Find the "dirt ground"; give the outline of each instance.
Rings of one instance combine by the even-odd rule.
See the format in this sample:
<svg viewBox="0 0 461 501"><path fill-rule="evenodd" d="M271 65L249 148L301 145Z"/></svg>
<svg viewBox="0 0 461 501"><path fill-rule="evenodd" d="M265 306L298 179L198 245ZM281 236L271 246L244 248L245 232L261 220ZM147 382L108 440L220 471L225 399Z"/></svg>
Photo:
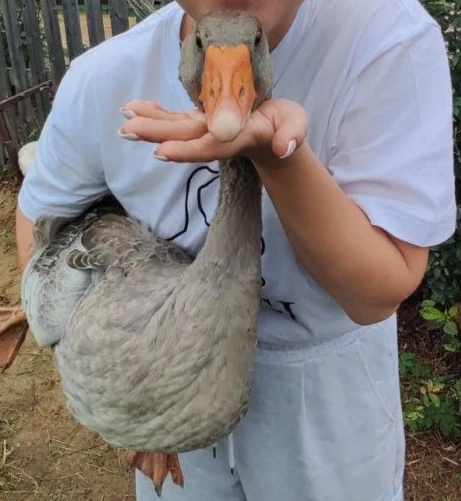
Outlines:
<svg viewBox="0 0 461 501"><path fill-rule="evenodd" d="M6 373L0 375L0 501L110 501L134 501L134 485L132 474L126 466L126 459L122 451L114 450L93 434L82 428L68 413L60 390L58 376L52 364L50 350L38 349L33 340L29 335L17 361ZM14 236L14 215L16 192L10 181L4 180L0 185L0 300L2 305L17 304L19 299L19 273L16 267Z"/></svg>
<svg viewBox="0 0 461 501"><path fill-rule="evenodd" d="M48 349L38 349L29 335L26 343L14 365L5 373L0 375L0 501L134 501L134 485L132 472L127 469L123 451L114 450L93 434L84 429L68 414L60 390L59 380ZM406 501L461 501L461 445L444 441L437 433L407 434ZM20 276L15 264L14 217L16 187L5 175L0 181L0 305L18 304L19 299L19 282Z"/></svg>

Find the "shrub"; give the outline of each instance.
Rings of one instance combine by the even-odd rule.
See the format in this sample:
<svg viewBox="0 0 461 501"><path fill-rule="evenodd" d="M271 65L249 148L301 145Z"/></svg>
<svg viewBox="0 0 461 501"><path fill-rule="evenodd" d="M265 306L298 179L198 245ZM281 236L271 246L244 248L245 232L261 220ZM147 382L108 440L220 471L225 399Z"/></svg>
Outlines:
<svg viewBox="0 0 461 501"><path fill-rule="evenodd" d="M439 428L445 437L459 437L461 433L461 379L447 375L435 374L421 364L414 353L402 353L400 357L400 369L404 391L404 417L406 426L413 432Z"/></svg>
<svg viewBox="0 0 461 501"><path fill-rule="evenodd" d="M453 92L454 164L455 168L458 211L456 229L452 237L441 245L434 247L430 253L428 267L422 288L427 299L420 304L420 313L435 333L439 331L445 349L449 352L461 352L461 276L461 108L461 0L422 0L423 4L440 25L444 34L450 63ZM423 365L414 353L404 352L400 354L400 366L403 395L404 416L406 427L412 431L420 431L437 428L447 437L461 437L461 383L460 374L448 374L457 371L455 365L449 370L444 369L442 374L432 371Z"/></svg>
<svg viewBox="0 0 461 501"><path fill-rule="evenodd" d="M422 2L433 17L437 20L441 27L445 37L450 63L454 97L454 107L453 114L454 118L455 158L455 169L458 179L461 179L461 0L424 0Z"/></svg>
<svg viewBox="0 0 461 501"><path fill-rule="evenodd" d="M426 303L422 305L421 314L434 326L439 325L450 339L446 345L451 351L460 349L461 345L458 333L460 316L452 314L461 302L461 197L460 189L461 183L461 0L423 0L423 3L432 16L438 21L444 34L450 63L453 92L454 160L457 183L457 198L458 208L457 227L455 233L447 242L432 249L430 254L428 267L424 282L429 292L430 304Z"/></svg>

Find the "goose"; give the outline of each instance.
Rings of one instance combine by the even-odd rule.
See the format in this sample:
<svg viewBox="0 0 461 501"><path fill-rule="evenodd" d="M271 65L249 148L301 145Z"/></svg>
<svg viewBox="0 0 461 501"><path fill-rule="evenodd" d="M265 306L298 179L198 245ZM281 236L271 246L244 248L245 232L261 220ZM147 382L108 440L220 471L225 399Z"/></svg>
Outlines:
<svg viewBox="0 0 461 501"><path fill-rule="evenodd" d="M157 238L145 224L128 216L113 196L105 197L73 221L43 215L34 226L35 249L23 275L21 288L22 308L3 309L2 313L9 316L0 333L3 366L10 365L18 350L28 325L39 345L51 346L70 413L85 427L96 432L111 445L133 451L130 464L152 479L156 492L160 495L164 480L170 473L174 484L183 485L184 480L178 457L179 453L211 446L228 435L246 414L250 397L257 328L261 301L261 244L262 224L261 207L262 185L253 164L245 156L220 160L220 182L217 206L203 246L194 259L172 242ZM206 114L209 130L219 141L230 141L240 133L252 111L271 95L273 83L268 41L257 18L245 12L228 11L205 14L181 45L179 77L194 104Z"/></svg>
<svg viewBox="0 0 461 501"><path fill-rule="evenodd" d="M32 141L25 144L19 149L18 154L18 161L21 173L25 177L29 171L32 165L36 155L36 151L38 146L38 141Z"/></svg>

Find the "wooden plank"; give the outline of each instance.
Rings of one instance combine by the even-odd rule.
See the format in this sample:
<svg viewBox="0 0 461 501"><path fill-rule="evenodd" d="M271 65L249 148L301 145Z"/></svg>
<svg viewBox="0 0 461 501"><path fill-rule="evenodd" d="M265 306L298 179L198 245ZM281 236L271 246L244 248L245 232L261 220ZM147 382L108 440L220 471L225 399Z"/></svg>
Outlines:
<svg viewBox="0 0 461 501"><path fill-rule="evenodd" d="M161 7L161 2L156 2L153 0L127 0L127 4L128 3L131 10L134 14L137 22L141 21L151 14L157 9Z"/></svg>
<svg viewBox="0 0 461 501"><path fill-rule="evenodd" d="M4 43L5 40L2 32L0 30L0 100L5 98L11 95L11 89L9 75L9 71L7 68L6 56L5 52Z"/></svg>
<svg viewBox="0 0 461 501"><path fill-rule="evenodd" d="M18 155L19 146L15 137L11 134L12 130L8 123L7 118L4 113L5 112L0 112L0 137L8 153L8 156L10 161L14 167L18 176L19 176L21 172L19 168Z"/></svg>
<svg viewBox="0 0 461 501"><path fill-rule="evenodd" d="M8 106L12 105L19 102L24 99L34 94L39 93L52 88L52 81L48 80L37 85L24 91L9 97L1 101L0 102L0 111L1 111Z"/></svg>
<svg viewBox="0 0 461 501"><path fill-rule="evenodd" d="M32 71L30 68L26 68L26 74L28 82L31 82L32 80ZM52 72L50 71L46 71L45 76L45 81L48 80L52 79ZM9 77L12 73L12 69L11 68L7 68L7 73ZM10 92L9 96L11 94Z"/></svg>
<svg viewBox="0 0 461 501"><path fill-rule="evenodd" d="M51 62L52 72L52 76L55 88L57 88L66 70L64 54L57 12L57 9L55 0L41 0L42 13L47 41L48 48L48 52Z"/></svg>
<svg viewBox="0 0 461 501"><path fill-rule="evenodd" d="M31 96L37 97L45 92L49 97L53 84L51 79L38 85L0 101L0 165L4 165L7 156L13 166L17 165L17 152L20 146L29 141L32 134L37 134L41 128L41 124L36 128L26 128L18 126L18 104L25 99ZM37 125L32 119L30 123L35 126Z"/></svg>
<svg viewBox="0 0 461 501"><path fill-rule="evenodd" d="M29 85L36 86L46 81L44 56L42 48L42 41L40 37L40 32L37 14L36 5L34 1L26 0L21 0L25 31L29 57L31 72L31 77L29 81ZM39 126L43 124L50 109L50 102L47 95L40 93L37 97L36 101L37 105L37 113Z"/></svg>
<svg viewBox="0 0 461 501"><path fill-rule="evenodd" d="M11 139L15 145L22 145L38 135L42 128L43 124L39 118L37 121L35 116L31 117L28 127L17 127L18 104L23 100L29 96L33 97L37 107L40 105L39 97L42 96L50 102L51 96L51 90L53 85L52 80L49 80L22 92L14 95L0 102L0 114L3 114L6 121L5 123L9 123L10 138L6 138L6 142ZM9 158L11 150L7 148ZM5 143L5 133L3 133L3 140Z"/></svg>
<svg viewBox="0 0 461 501"><path fill-rule="evenodd" d="M18 14L16 6L16 0L3 0L3 17L5 25L9 53L11 61L12 71L12 84L16 92L20 92L27 89L28 85L25 68L25 64L21 50L21 38L18 20ZM30 123L33 113L31 102L27 99L19 104L19 110L21 126Z"/></svg>
<svg viewBox="0 0 461 501"><path fill-rule="evenodd" d="M128 30L129 28L128 6L126 0L109 0L109 5L111 22L112 34L114 36Z"/></svg>
<svg viewBox="0 0 461 501"><path fill-rule="evenodd" d="M5 25L8 48L11 61L11 66L13 71L12 76L12 83L17 92L27 89L27 80L25 70L26 66L21 51L21 37L18 22L18 14L15 0L3 0L3 17Z"/></svg>
<svg viewBox="0 0 461 501"><path fill-rule="evenodd" d="M83 53L84 51L78 6L78 0L62 0L62 4L67 44L68 54L70 61Z"/></svg>
<svg viewBox="0 0 461 501"><path fill-rule="evenodd" d="M90 47L94 47L105 40L104 26L101 7L100 0L85 0L85 4Z"/></svg>
<svg viewBox="0 0 461 501"><path fill-rule="evenodd" d="M4 113L6 119L9 124L10 128L11 135L15 143L20 142L22 134L22 130L19 125L25 122L21 121L20 114L19 104L16 105L12 106L5 110Z"/></svg>

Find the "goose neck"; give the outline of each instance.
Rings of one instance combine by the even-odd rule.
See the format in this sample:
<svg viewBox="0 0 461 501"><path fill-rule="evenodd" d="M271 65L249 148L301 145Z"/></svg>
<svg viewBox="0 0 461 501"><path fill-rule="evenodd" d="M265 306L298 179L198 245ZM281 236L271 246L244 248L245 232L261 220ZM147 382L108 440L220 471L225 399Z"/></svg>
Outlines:
<svg viewBox="0 0 461 501"><path fill-rule="evenodd" d="M232 265L233 269L248 268L252 262L260 263L262 221L261 216L261 181L251 161L242 157L222 161L220 165L220 187L218 203L216 213L212 221L202 253L208 259L224 260Z"/></svg>

